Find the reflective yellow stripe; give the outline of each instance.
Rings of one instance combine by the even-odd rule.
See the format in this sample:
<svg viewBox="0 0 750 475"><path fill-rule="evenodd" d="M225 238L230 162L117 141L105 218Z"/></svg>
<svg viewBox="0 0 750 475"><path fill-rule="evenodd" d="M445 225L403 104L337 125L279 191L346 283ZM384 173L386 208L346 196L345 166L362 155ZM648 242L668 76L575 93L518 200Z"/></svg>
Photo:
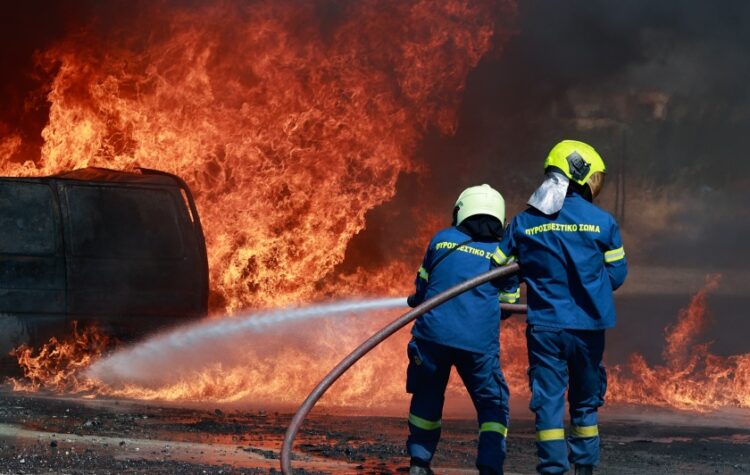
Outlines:
<svg viewBox="0 0 750 475"><path fill-rule="evenodd" d="M549 429L537 431L536 438L537 441L542 442L552 441L559 440L564 440L565 436L564 429L560 428L558 429Z"/></svg>
<svg viewBox="0 0 750 475"><path fill-rule="evenodd" d="M499 292L499 300L504 303L515 303L520 297L520 288L517 288L515 292Z"/></svg>
<svg viewBox="0 0 750 475"><path fill-rule="evenodd" d="M483 422L480 427L479 432L495 432L500 433L503 437L507 437L508 428L504 425L498 422Z"/></svg>
<svg viewBox="0 0 750 475"><path fill-rule="evenodd" d="M502 265L506 264L507 263L509 259L508 258L498 246L492 256L492 258L497 264Z"/></svg>
<svg viewBox="0 0 750 475"><path fill-rule="evenodd" d="M419 272L418 270L419 277L426 281L428 280L429 276L429 275L425 268L424 267L420 267Z"/></svg>
<svg viewBox="0 0 750 475"><path fill-rule="evenodd" d="M417 427L426 430L433 430L437 429L441 427L441 420L435 421L430 421L419 417L411 413L410 413L408 418L408 422Z"/></svg>
<svg viewBox="0 0 750 475"><path fill-rule="evenodd" d="M604 256L605 258L605 262L608 263L614 262L622 259L625 257L624 246L613 250L606 251Z"/></svg>
<svg viewBox="0 0 750 475"><path fill-rule="evenodd" d="M590 426L571 426L571 436L578 438L584 438L597 437L599 434L597 425Z"/></svg>

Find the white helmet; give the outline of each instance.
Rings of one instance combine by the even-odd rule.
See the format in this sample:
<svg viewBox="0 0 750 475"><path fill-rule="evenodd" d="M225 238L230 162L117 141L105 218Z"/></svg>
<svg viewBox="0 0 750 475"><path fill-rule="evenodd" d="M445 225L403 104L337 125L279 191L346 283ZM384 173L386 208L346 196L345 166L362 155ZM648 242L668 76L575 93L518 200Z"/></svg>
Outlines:
<svg viewBox="0 0 750 475"><path fill-rule="evenodd" d="M454 212L455 216L455 224L458 225L467 218L471 216L483 214L495 217L504 225L505 221L505 203L501 194L486 183L482 185L470 187L464 190L457 199Z"/></svg>

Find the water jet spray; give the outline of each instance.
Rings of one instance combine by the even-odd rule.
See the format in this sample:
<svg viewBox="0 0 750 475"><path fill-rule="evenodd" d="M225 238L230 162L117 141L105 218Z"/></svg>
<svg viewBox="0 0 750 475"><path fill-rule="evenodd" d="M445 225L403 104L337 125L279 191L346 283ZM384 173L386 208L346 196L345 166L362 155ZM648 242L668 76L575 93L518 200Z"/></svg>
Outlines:
<svg viewBox="0 0 750 475"><path fill-rule="evenodd" d="M334 316L352 315L360 313L406 307L406 298L374 298L359 300L348 300L330 303L324 303L296 308L282 308L230 318L212 319L176 328L164 333L157 334L129 348L125 348L96 362L86 370L86 376L98 381L112 382L118 380L131 382L142 382L143 375L153 375L156 361L169 361L173 358L183 359L191 355L204 355L207 349L231 338L235 341L245 335L262 332L281 324L304 321Z"/></svg>

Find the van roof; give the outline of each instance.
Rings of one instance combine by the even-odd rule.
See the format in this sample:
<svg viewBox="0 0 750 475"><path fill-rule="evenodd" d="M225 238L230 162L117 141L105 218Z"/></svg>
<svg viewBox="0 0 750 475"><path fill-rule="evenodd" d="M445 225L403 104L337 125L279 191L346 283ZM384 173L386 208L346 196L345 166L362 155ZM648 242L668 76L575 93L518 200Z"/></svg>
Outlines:
<svg viewBox="0 0 750 475"><path fill-rule="evenodd" d="M143 183L176 186L180 186L180 179L171 174L164 172L142 168L138 168L136 172L128 172L96 167L87 167L52 175L45 178L86 181L113 182L124 183Z"/></svg>

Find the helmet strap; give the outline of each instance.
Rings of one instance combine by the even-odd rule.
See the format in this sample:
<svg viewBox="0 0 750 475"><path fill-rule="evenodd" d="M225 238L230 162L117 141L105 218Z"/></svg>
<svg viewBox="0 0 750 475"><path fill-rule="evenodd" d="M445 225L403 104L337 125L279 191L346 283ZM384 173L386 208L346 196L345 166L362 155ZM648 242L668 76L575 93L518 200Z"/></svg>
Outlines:
<svg viewBox="0 0 750 475"><path fill-rule="evenodd" d="M457 215L459 210L459 206L455 206L452 213L452 220L451 224L452 226L456 226L457 224Z"/></svg>
<svg viewBox="0 0 750 475"><path fill-rule="evenodd" d="M580 195L589 202L593 202L593 196L591 188L588 184L581 185L573 181L571 181L569 185L569 192L576 193Z"/></svg>

